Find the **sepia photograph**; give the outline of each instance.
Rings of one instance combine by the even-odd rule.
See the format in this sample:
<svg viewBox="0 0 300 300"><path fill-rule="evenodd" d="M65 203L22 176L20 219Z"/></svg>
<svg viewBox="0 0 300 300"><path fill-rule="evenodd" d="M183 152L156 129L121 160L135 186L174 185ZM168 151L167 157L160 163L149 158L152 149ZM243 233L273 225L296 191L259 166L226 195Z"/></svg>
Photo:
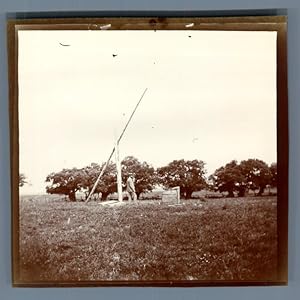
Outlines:
<svg viewBox="0 0 300 300"><path fill-rule="evenodd" d="M13 282L16 286L101 285L151 285L176 286L183 285L286 284L285 254L287 231L283 224L287 221L287 177L287 147L286 140L287 116L282 108L287 106L286 87L279 76L279 53L285 45L280 45L277 22L245 20L241 25L232 18L227 26L224 19L201 22L197 19L135 19L130 18L90 23L65 21L59 24L52 21L13 23L11 38L14 42L10 49L14 61L10 78L14 83L10 89L12 130L14 194L13 199ZM280 24L285 24L285 19L278 18Z"/></svg>

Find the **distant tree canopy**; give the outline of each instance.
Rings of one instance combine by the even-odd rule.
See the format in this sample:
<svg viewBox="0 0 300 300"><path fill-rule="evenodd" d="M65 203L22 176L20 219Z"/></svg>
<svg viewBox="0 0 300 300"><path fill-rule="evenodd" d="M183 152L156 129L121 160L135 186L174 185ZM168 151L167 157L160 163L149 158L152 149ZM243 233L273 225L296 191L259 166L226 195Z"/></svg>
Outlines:
<svg viewBox="0 0 300 300"><path fill-rule="evenodd" d="M101 199L106 199L108 195L116 191L117 184L116 181L116 167L114 163L110 162L106 168L106 169L95 189L94 193L101 194ZM82 187L86 193L86 197L89 195L101 171L104 166L104 162L100 165L93 162L90 166L83 168L82 173Z"/></svg>
<svg viewBox="0 0 300 300"><path fill-rule="evenodd" d="M272 163L270 167L271 178L270 182L270 186L273 187L277 187L277 163Z"/></svg>
<svg viewBox="0 0 300 300"><path fill-rule="evenodd" d="M193 192L200 190L206 187L206 181L204 175L205 175L204 162L200 160L186 160L183 159L179 160L175 160L170 163L166 166L158 168L157 172L159 180L161 184L168 188L179 186L180 190L181 197L190 198Z"/></svg>
<svg viewBox="0 0 300 300"><path fill-rule="evenodd" d="M228 197L234 197L235 193L242 197L249 190L258 191L257 194L261 195L266 187L277 187L277 164L274 163L269 166L261 160L255 159L244 160L239 163L234 160L219 168L206 181L205 172L205 163L200 160L175 160L165 166L155 169L146 162L142 162L132 156L128 156L121 161L123 187L125 186L129 173L134 173L136 179L135 186L138 198L141 193L151 191L159 184L167 188L180 187L180 193L183 198L191 198L193 192L202 190L209 187L222 193L227 192ZM81 168L64 169L58 172L53 172L46 177L46 182L50 183L46 188L46 192L52 194L59 194L68 196L70 201L76 201L76 192L80 191L84 192L87 198L91 191L105 163L100 164L92 163L91 165ZM102 199L106 199L108 195L117 191L117 180L116 167L114 163L110 162L95 189L94 194L101 194ZM20 174L19 181L19 186L23 186L26 182L26 178L24 174Z"/></svg>
<svg viewBox="0 0 300 300"><path fill-rule="evenodd" d="M59 172L49 174L46 179L49 184L46 188L46 192L52 194L60 194L68 196L70 201L75 201L75 193L78 191L83 191L87 198L91 191L104 165L104 162L100 165L96 163L92 163L92 164L81 169L74 168L72 169L64 169ZM128 156L121 162L122 168L122 177L123 185L124 187L129 173L134 173L136 178L135 185L137 196L144 192L152 190L156 183L156 176L154 168L150 166L145 162L141 162L133 156ZM108 195L117 191L116 167L114 163L110 162L106 168L95 189L94 193L99 194L101 193L101 198L106 200Z"/></svg>
<svg viewBox="0 0 300 300"><path fill-rule="evenodd" d="M20 173L19 176L19 187L25 186L23 185L27 183L27 179L25 175L26 174Z"/></svg>
<svg viewBox="0 0 300 300"><path fill-rule="evenodd" d="M244 160L240 163L240 167L242 175L244 176L244 180L247 188L251 190L257 190L258 188L258 195L261 195L264 191L265 187L269 184L270 184L271 178L271 174L270 169L266 163L261 160L255 159L247 159L249 160ZM244 193L243 195L240 196L244 196Z"/></svg>
<svg viewBox="0 0 300 300"><path fill-rule="evenodd" d="M221 192L227 192L229 197L233 197L236 191L240 197L245 196L246 189L255 191L258 190L258 195L261 195L264 191L265 187L268 185L276 187L277 183L277 164L275 163L269 167L266 163L261 160L255 159L247 159L249 160L244 160L239 164L234 160L222 167L218 169L210 176L210 180L212 180L215 189Z"/></svg>
<svg viewBox="0 0 300 300"><path fill-rule="evenodd" d="M228 192L228 197L234 197L234 192L240 192L244 187L244 179L238 164L236 160L234 160L229 163L228 163L223 167L221 167L214 172L210 177L216 190L220 192Z"/></svg>
<svg viewBox="0 0 300 300"><path fill-rule="evenodd" d="M69 197L70 201L75 201L76 199L74 194L82 188L82 170L80 169L74 168L72 169L63 169L62 171L55 173L54 172L50 174L46 177L46 182L50 182L50 186L46 186L46 192L50 194L56 194L65 195Z"/></svg>

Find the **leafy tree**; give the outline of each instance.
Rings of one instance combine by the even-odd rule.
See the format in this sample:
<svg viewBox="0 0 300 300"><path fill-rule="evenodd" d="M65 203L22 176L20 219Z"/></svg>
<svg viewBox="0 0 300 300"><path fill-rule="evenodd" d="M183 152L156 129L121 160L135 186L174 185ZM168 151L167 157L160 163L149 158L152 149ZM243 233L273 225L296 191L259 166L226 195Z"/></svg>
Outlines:
<svg viewBox="0 0 300 300"><path fill-rule="evenodd" d="M108 195L116 191L117 187L116 178L116 167L114 163L110 162L106 168L95 189L94 193L101 194L101 198L106 200ZM84 168L83 171L82 185L86 192L86 196L88 196L94 185L105 163L100 164L92 163L91 165Z"/></svg>
<svg viewBox="0 0 300 300"><path fill-rule="evenodd" d="M271 177L270 180L270 186L273 187L277 187L277 163L272 163L270 167L269 168Z"/></svg>
<svg viewBox="0 0 300 300"><path fill-rule="evenodd" d="M105 170L105 171L100 180L96 189L97 190L101 192L102 198L103 199L107 199L107 196L112 193L117 191L116 169L116 167L114 163L110 162ZM101 171L105 163L102 163L102 165L100 167ZM97 176L97 178L99 174L98 172Z"/></svg>
<svg viewBox="0 0 300 300"><path fill-rule="evenodd" d="M97 177L100 172L100 167L99 165L95 163L91 163L91 165L87 166L82 169L82 179L81 177L82 190L84 191L86 198L85 196L86 200L91 191L94 183L95 183ZM98 191L96 187L95 193L98 193Z"/></svg>
<svg viewBox="0 0 300 300"><path fill-rule="evenodd" d="M46 177L46 182L48 182L51 184L46 187L46 192L50 194L59 194L68 196L70 201L76 201L75 193L81 189L82 185L82 169L73 168L71 169L63 169L62 171L58 172L54 172L50 174Z"/></svg>
<svg viewBox="0 0 300 300"><path fill-rule="evenodd" d="M82 169L82 188L86 196L86 200L89 195L92 189L101 170L100 169L100 165L95 163L91 163L91 165L87 166ZM98 197L100 192L99 188L99 184L95 189L94 194L98 194Z"/></svg>
<svg viewBox="0 0 300 300"><path fill-rule="evenodd" d="M191 198L192 192L200 190L207 186L206 185L205 176L204 178L205 171L204 166L204 162L200 160L186 160L183 159L179 160L175 160L170 163L166 166L159 168L157 171L159 178L159 182L168 188L180 186L180 191L181 197L185 197L186 199Z"/></svg>
<svg viewBox="0 0 300 300"><path fill-rule="evenodd" d="M270 169L267 164L263 161L258 159L247 159L249 160L245 160L240 163L240 168L242 173L245 178L248 190L249 189L254 190L258 189L258 195L261 195L264 191L266 185L270 183L271 178L271 174Z"/></svg>
<svg viewBox="0 0 300 300"><path fill-rule="evenodd" d="M136 158L132 156L127 156L129 157L124 158L121 163L122 173L122 181L125 183L129 175L129 173L134 173L136 181L135 182L135 187L137 196L139 199L139 195L144 192L151 191L154 187L157 182L157 179L156 174L154 168L150 166L147 162L141 162Z"/></svg>
<svg viewBox="0 0 300 300"><path fill-rule="evenodd" d="M24 175L26 174L20 173L19 176L19 187L21 187L25 185L27 182L28 184L26 176Z"/></svg>
<svg viewBox="0 0 300 300"><path fill-rule="evenodd" d="M240 168L236 160L234 160L229 163L228 163L224 166L218 169L210 176L210 180L212 180L214 184L216 190L220 191L221 192L228 192L228 197L234 197L234 192L238 192L240 196L244 194L246 189L245 182L244 183L245 178L242 173Z"/></svg>

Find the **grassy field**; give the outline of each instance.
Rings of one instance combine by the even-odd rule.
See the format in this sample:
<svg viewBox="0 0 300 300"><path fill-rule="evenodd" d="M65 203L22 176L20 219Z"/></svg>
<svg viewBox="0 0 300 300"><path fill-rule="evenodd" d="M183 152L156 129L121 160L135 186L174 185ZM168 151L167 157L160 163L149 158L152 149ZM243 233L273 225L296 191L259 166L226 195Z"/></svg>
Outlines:
<svg viewBox="0 0 300 300"><path fill-rule="evenodd" d="M272 280L276 276L277 260L277 236L276 229L277 201L276 197L231 198L183 201L182 206L173 206L157 201L142 201L135 204L127 203L112 207L95 202L85 203L81 202L71 203L58 198L45 196L41 197L28 197L20 199L20 278L24 281L45 281L118 280Z"/></svg>

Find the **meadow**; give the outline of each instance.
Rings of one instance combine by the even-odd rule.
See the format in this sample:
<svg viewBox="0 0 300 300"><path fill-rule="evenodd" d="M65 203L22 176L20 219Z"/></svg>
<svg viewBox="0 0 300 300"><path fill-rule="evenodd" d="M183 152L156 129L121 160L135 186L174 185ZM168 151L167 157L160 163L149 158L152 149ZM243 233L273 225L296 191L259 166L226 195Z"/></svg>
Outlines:
<svg viewBox="0 0 300 300"><path fill-rule="evenodd" d="M145 200L134 203L125 202L114 205L106 205L100 202L92 201L88 203L80 202L68 202L59 197L51 196L29 197L20 198L20 226L19 243L20 263L19 277L22 282L39 282L120 281L188 281L192 280L215 281L221 280L266 281L276 280L277 260L277 196L183 200L180 206L158 200Z"/></svg>

